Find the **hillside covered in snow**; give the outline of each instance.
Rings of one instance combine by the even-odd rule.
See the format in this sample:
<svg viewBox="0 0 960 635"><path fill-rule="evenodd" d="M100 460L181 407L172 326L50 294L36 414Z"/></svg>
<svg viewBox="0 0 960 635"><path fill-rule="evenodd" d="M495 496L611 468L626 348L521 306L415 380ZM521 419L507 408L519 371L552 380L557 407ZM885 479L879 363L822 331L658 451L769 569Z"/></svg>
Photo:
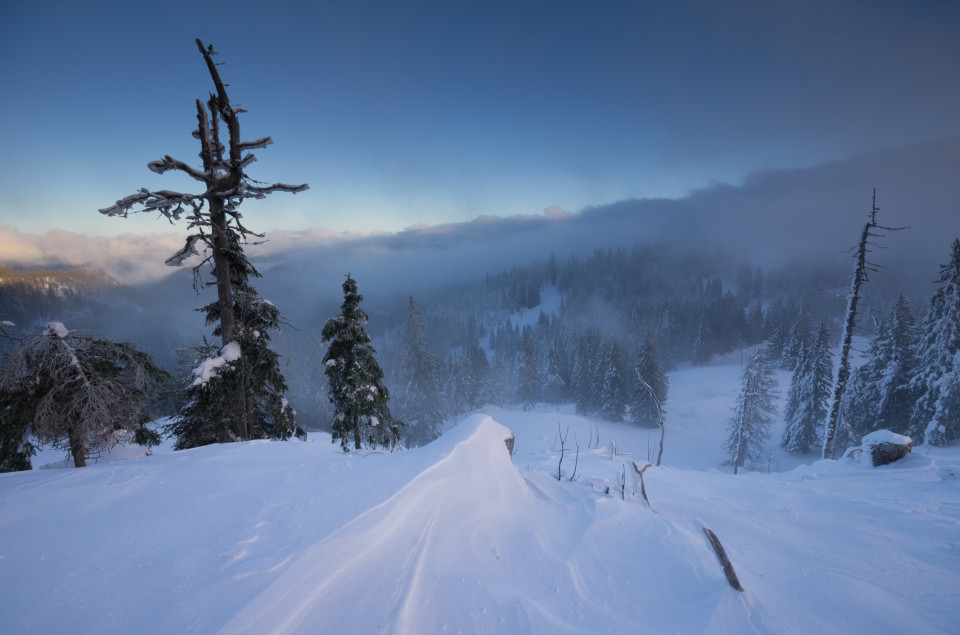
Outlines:
<svg viewBox="0 0 960 635"><path fill-rule="evenodd" d="M772 452L767 472L729 473L721 447L740 368L732 361L674 372L662 466L645 470L646 506L633 465L656 456L659 432L580 417L564 405L525 412L488 408L466 417L439 439L423 448L393 453L341 454L322 432L305 442L254 441L142 456L133 446L84 469L44 469L0 476L0 633L330 632L642 633L944 633L954 631L960 612L960 449L919 447L898 463L876 468L852 461L798 461ZM706 525L720 538L745 590L731 589L702 529ZM59 458L47 453L34 459L35 466ZM515 436L513 457L503 441Z"/></svg>

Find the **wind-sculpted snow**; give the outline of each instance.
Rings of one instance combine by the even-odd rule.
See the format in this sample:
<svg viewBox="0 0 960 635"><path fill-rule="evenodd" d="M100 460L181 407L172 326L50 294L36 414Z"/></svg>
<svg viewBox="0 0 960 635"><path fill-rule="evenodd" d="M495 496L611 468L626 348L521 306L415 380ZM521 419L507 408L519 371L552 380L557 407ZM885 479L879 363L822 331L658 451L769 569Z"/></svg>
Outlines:
<svg viewBox="0 0 960 635"><path fill-rule="evenodd" d="M692 606L714 604L726 591L718 569L699 537L687 535L637 505L628 506L555 481L525 477L512 463L504 442L511 432L487 416L476 415L440 440L450 450L388 500L363 514L294 559L282 576L224 627L224 632L385 632L414 633L465 632L548 633L596 631L630 632L640 622L693 631L702 630L702 609L684 616L669 608L681 598ZM640 536L646 544L659 545L655 552L639 553L634 547ZM607 569L617 571L617 584L603 583Z"/></svg>
<svg viewBox="0 0 960 635"><path fill-rule="evenodd" d="M960 617L960 449L919 446L901 461L877 468L855 461L818 461L782 473L721 473L712 457L729 413L726 402L712 407L722 366L675 373L673 384L694 383L676 394L704 401L668 431L663 467L649 467L643 475L651 507L644 506L630 461L643 462L659 435L631 424L596 421L572 414L572 407L515 411L490 408L465 420L430 445L411 451L340 453L327 435L317 434L309 441L232 443L173 452L161 447L148 457L127 448L90 467L0 474L0 633L211 633L215 632L368 633L933 633L953 632ZM745 591L730 589L703 532L704 524L719 536ZM557 478L560 433L569 428L561 482ZM740 368L732 366L723 385L735 386ZM509 457L503 439L515 435L515 456ZM619 493L620 473L626 474L623 501ZM43 454L36 466L61 456Z"/></svg>

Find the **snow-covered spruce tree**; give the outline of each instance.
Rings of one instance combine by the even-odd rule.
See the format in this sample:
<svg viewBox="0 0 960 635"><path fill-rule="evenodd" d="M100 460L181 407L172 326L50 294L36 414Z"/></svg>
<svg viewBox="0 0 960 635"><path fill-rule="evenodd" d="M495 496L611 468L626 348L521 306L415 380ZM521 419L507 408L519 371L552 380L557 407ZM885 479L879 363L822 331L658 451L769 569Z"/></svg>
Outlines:
<svg viewBox="0 0 960 635"><path fill-rule="evenodd" d="M145 410L152 384L166 380L169 374L154 365L151 357L128 343L118 343L69 331L60 322L51 322L44 333L27 341L7 356L0 371L0 404L4 408L0 423L7 429L1 436L21 443L3 443L3 449L14 453L0 457L0 463L5 467L29 468L29 456L33 450L24 444L24 434L29 430L39 443L70 451L76 467L84 467L88 453L107 450L118 442L115 431L124 430L131 432L138 443L149 445L159 443L159 435L143 426L147 420Z"/></svg>
<svg viewBox="0 0 960 635"><path fill-rule="evenodd" d="M576 413L580 415L586 415L591 413L592 388L591 383L591 367L589 347L585 336L581 334L578 338L575 354L573 370L571 381Z"/></svg>
<svg viewBox="0 0 960 635"><path fill-rule="evenodd" d="M626 389L627 381L624 375L622 355L616 343L611 339L604 348L601 364L603 375L603 383L601 393L601 401L600 414L604 419L615 422L622 421L626 415L627 405L627 394Z"/></svg>
<svg viewBox="0 0 960 635"><path fill-rule="evenodd" d="M761 458L769 436L769 429L777 410L773 404L777 384L770 365L759 348L747 363L743 374L741 391L738 396L733 416L729 424L729 436L724 446L728 453L728 462L734 466L734 474L748 462L754 462Z"/></svg>
<svg viewBox="0 0 960 635"><path fill-rule="evenodd" d="M528 410L540 399L541 385L539 371L533 337L533 328L528 325L523 328L517 356L518 361L517 372L517 389L516 398L521 403L524 410Z"/></svg>
<svg viewBox="0 0 960 635"><path fill-rule="evenodd" d="M659 350L652 327L648 323L635 368L636 373L632 374L629 405L631 419L641 427L650 428L659 427L660 423L657 399L661 407L666 404L669 384L660 359ZM651 395L651 388L656 396Z"/></svg>
<svg viewBox="0 0 960 635"><path fill-rule="evenodd" d="M401 345L397 369L397 386L394 391L395 412L407 426L408 439L407 444L413 446L422 446L439 437L441 423L439 370L436 358L429 350L424 338L424 323L421 313L416 307L412 296L409 301L407 324Z"/></svg>
<svg viewBox="0 0 960 635"><path fill-rule="evenodd" d="M910 418L918 395L910 382L918 368L916 355L917 337L915 323L906 301L901 295L887 316L880 322L877 333L867 353L867 359L852 375L844 407L844 416L857 440L870 432L880 429L888 429L901 434L909 434Z"/></svg>
<svg viewBox="0 0 960 635"><path fill-rule="evenodd" d="M800 312L790 329L786 344L783 349L780 360L780 366L785 369L792 371L796 370L805 351L808 349L812 335L809 315L804 307L801 307Z"/></svg>
<svg viewBox="0 0 960 635"><path fill-rule="evenodd" d="M261 298L250 283L250 277L261 276L247 259L239 244L240 237L228 228L228 246L227 257L231 279L235 339L213 356L205 356L194 372L194 379L186 391L187 404L164 431L177 438L175 448L182 449L210 444L250 439L286 439L295 434L304 435L294 424L295 413L283 395L287 389L278 354L269 348L270 333L279 330L281 315L273 304ZM223 335L219 302L214 301L200 309L206 316L207 326L214 325L213 336Z"/></svg>
<svg viewBox="0 0 960 635"><path fill-rule="evenodd" d="M814 338L808 340L803 349L799 352L785 407L784 416L786 425L781 440L781 446L791 453L805 454L819 448L821 439L821 429L827 413L827 406L832 385L832 355L829 345L829 332L826 326L820 321Z"/></svg>
<svg viewBox="0 0 960 635"><path fill-rule="evenodd" d="M104 215L125 217L132 211L158 212L172 222L185 215L191 232L181 250L165 262L176 267L192 254L197 254L197 244L205 246L208 255L194 270L196 281L198 268L211 264L217 292L218 318L222 345L218 356L209 358L206 363L220 363L229 352L226 348L253 334L240 335L235 308L245 301L235 302L233 295L245 292L236 286L236 279L229 267L237 261L247 234L259 235L247 229L240 221L239 205L247 198L262 199L268 194L278 191L296 193L308 189L307 185L263 184L251 178L245 169L256 160L250 150L263 148L273 142L268 136L252 141L243 141L240 135L239 114L245 111L231 104L213 56L217 53L197 39L196 43L216 90L205 103L196 100L198 127L192 135L200 141L202 168L198 169L168 155L147 165L150 170L161 174L171 170L181 172L201 183L202 193L192 194L166 190L152 191L145 189L119 200L112 206L99 210ZM247 419L235 417L248 398L241 394L245 381L221 381L219 390L203 392L200 397L217 399L226 406L219 410L216 404L199 404L218 420L211 424L218 429L227 429L229 434L212 436L233 439L249 438L243 428ZM202 433L197 439L211 438L210 434ZM221 121L226 127L221 135ZM226 390L238 391L227 395Z"/></svg>
<svg viewBox="0 0 960 635"><path fill-rule="evenodd" d="M935 445L944 445L960 438L960 412L956 409L947 407L954 396L944 393L944 389L957 381L955 376L960 370L955 364L960 345L960 238L952 243L950 261L941 267L937 290L931 298L925 315L921 322L917 352L918 366L911 380L911 386L918 396L911 415L910 435L916 443L927 443Z"/></svg>
<svg viewBox="0 0 960 635"><path fill-rule="evenodd" d="M375 357L375 351L364 328L368 318L359 305L363 298L357 291L356 281L348 274L342 286L344 298L340 314L329 319L324 326L321 334L323 343L329 342L329 348L323 360L330 387L330 399L335 411L332 427L332 441L340 440L342 450L347 451L351 439L357 451L365 444L370 447L395 447L400 439L405 424L394 419L388 407L389 393L383 382L383 372Z"/></svg>
<svg viewBox="0 0 960 635"><path fill-rule="evenodd" d="M566 339L564 331L558 331L551 340L547 354L546 370L544 380L543 394L544 400L550 403L563 403L569 400L572 369L567 349Z"/></svg>
<svg viewBox="0 0 960 635"><path fill-rule="evenodd" d="M713 357L713 334L710 328L706 317L702 317L696 338L693 345L692 360L693 364L700 366L707 365Z"/></svg>
<svg viewBox="0 0 960 635"><path fill-rule="evenodd" d="M30 390L26 388L22 390L0 390L0 473L5 472L23 471L32 469L30 457L37 451L30 438L31 409L30 405L32 400Z"/></svg>

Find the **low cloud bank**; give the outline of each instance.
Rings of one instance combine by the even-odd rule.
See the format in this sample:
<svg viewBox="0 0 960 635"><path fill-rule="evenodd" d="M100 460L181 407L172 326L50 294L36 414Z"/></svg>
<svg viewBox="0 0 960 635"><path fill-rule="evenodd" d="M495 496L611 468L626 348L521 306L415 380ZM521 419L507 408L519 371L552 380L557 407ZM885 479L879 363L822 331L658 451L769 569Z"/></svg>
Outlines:
<svg viewBox="0 0 960 635"><path fill-rule="evenodd" d="M771 267L797 260L841 257L855 242L871 208L871 196L875 187L882 225L911 228L888 238L873 257L882 265L912 269L929 279L935 276L937 264L946 258L950 241L960 235L960 136L948 139L877 152L809 168L757 172L740 185L712 184L679 199L632 199L589 208L575 214L554 206L539 214L506 217L484 216L468 221L429 226L418 225L395 233L364 234L335 232L321 228L270 232L266 243L250 247L250 255L264 271L273 267L293 282L305 277L339 281L348 270L374 279L378 286L414 292L423 285L441 283L549 256L654 241L674 241L689 246L716 245L745 260ZM171 273L162 262L183 245L184 234L123 235L115 237L93 237L56 230L40 235L0 227L0 264L19 266L89 266L102 270L123 283L145 282Z"/></svg>

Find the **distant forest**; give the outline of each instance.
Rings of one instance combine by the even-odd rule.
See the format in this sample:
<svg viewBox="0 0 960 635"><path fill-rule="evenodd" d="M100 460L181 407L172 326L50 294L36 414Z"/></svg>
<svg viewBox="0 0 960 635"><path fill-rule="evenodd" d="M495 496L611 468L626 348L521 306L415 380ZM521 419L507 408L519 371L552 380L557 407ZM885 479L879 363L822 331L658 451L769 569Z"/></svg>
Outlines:
<svg viewBox="0 0 960 635"><path fill-rule="evenodd" d="M732 265L730 255L721 251L683 250L670 244L635 244L632 248L553 256L437 290L414 301L422 314L424 344L437 361L439 412L445 420L489 403L518 406L527 402L577 403L579 411L615 418L627 415L633 369L644 358L654 354L665 372L682 364L708 364L711 358L767 341L775 352L788 344L788 337L799 315L812 324L824 323L835 341L845 305L849 260L766 269L748 264ZM179 318L151 287L124 287L94 270L0 271L0 319L14 324L7 331L16 337L28 337L42 331L52 319L117 341L131 341L185 381L195 361L192 349L204 338L203 318L188 311L202 305L201 298L192 297L193 306L178 307ZM318 330L337 309L333 303L315 315L284 314L285 306L299 306L299 301L270 296L292 327L277 346L299 424L315 429L330 429L331 411L321 362L324 353ZM366 297L367 325L396 405L408 402L397 384L409 299L399 288L392 297ZM892 306L897 296L871 298L881 313ZM873 335L872 319L860 320L864 335ZM555 301L549 313L539 309L545 296ZM267 270L262 286L269 291L271 274ZM191 295L181 294L178 303L191 304ZM625 402L601 412L608 401ZM357 281L360 293L365 292L363 278ZM518 385L537 386L518 393Z"/></svg>

